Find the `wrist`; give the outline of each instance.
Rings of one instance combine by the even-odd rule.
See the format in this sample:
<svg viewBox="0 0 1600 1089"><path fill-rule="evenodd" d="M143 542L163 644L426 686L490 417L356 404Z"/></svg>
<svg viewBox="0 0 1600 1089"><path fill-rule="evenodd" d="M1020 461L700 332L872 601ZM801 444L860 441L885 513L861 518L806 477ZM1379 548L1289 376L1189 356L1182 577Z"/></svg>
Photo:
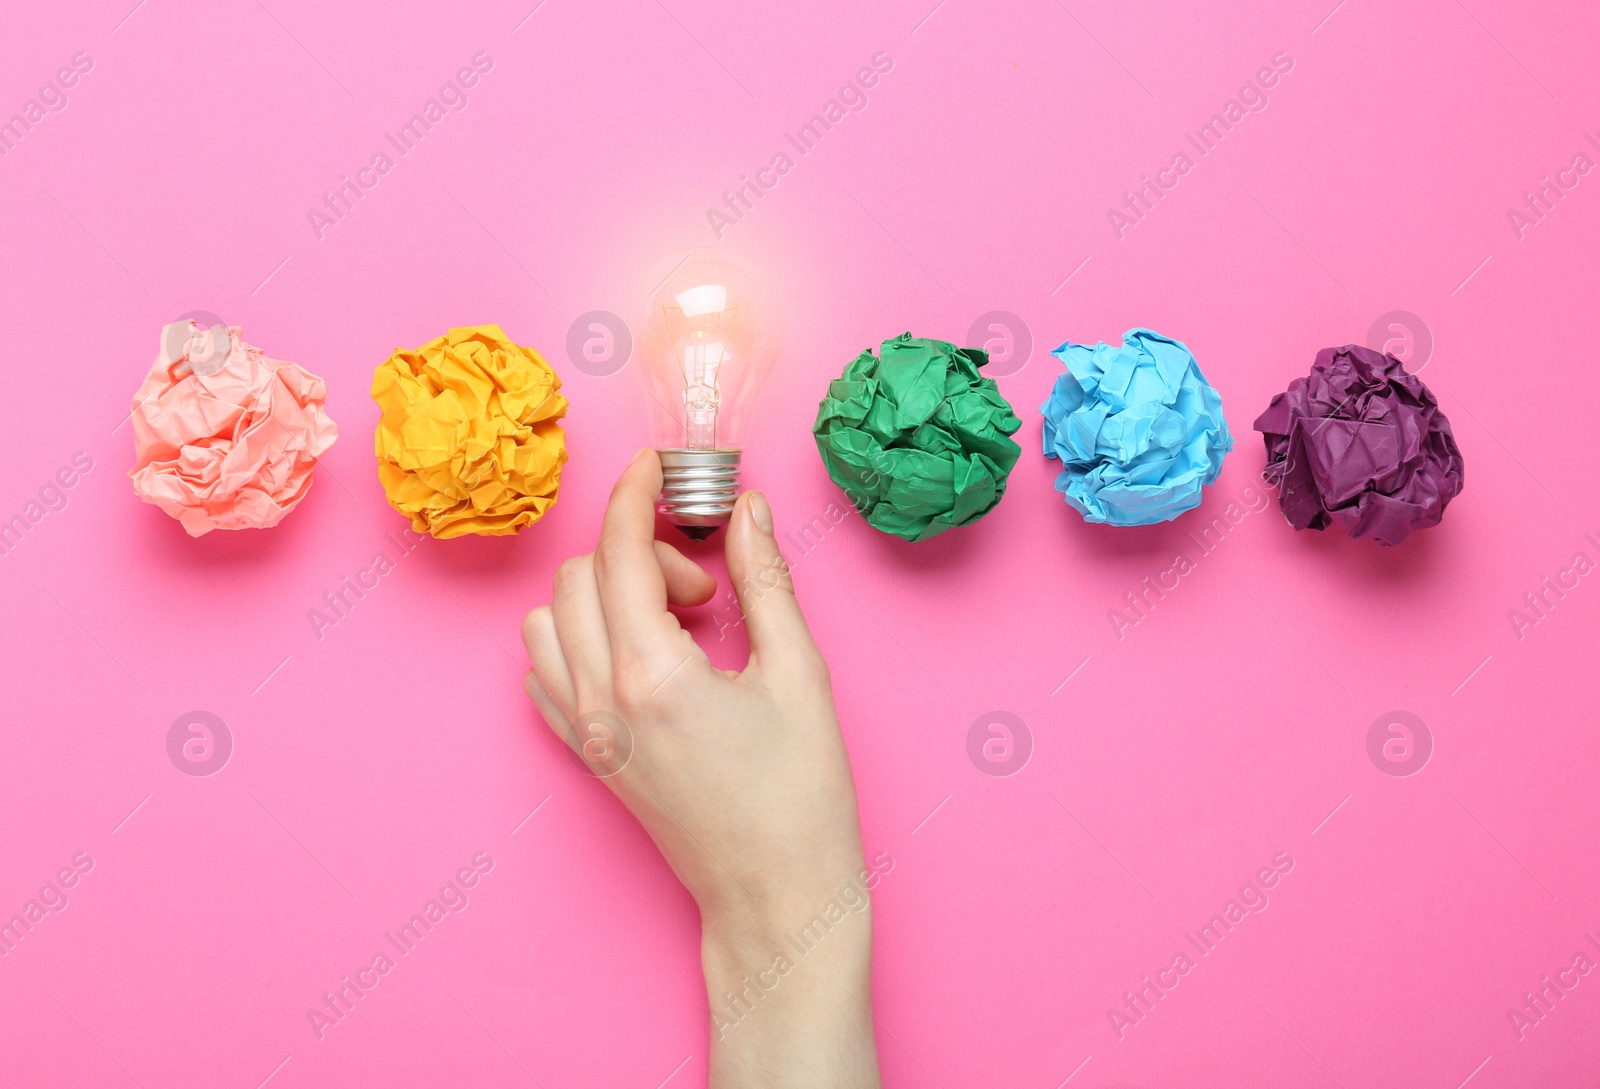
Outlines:
<svg viewBox="0 0 1600 1089"><path fill-rule="evenodd" d="M853 907L847 907L834 895L808 902L788 902L760 911L703 914L702 959L707 989L713 1089L837 1086L874 1087L878 1085L871 1013L871 908L864 891ZM773 1081L773 1069L793 1071Z"/></svg>
<svg viewBox="0 0 1600 1089"><path fill-rule="evenodd" d="M866 1004L871 965L872 917L869 894L859 880L852 879L821 891L789 894L780 899L738 902L702 912L702 959L711 1009L725 1020L739 1021L750 1012L779 1007L794 1009L809 1007L818 995Z"/></svg>
<svg viewBox="0 0 1600 1089"><path fill-rule="evenodd" d="M762 905L726 905L713 912L702 912L702 958L708 981L749 975L753 980L760 969L782 966L783 959L795 964L810 959L827 947L829 963L867 965L870 961L872 925L870 899L863 889L848 905L835 894Z"/></svg>
<svg viewBox="0 0 1600 1089"><path fill-rule="evenodd" d="M793 958L804 956L825 940L832 945L870 952L871 912L869 885L875 875L863 865L859 855L753 889L742 885L723 896L701 900L702 943L710 971L713 957L720 963L770 963L782 952Z"/></svg>

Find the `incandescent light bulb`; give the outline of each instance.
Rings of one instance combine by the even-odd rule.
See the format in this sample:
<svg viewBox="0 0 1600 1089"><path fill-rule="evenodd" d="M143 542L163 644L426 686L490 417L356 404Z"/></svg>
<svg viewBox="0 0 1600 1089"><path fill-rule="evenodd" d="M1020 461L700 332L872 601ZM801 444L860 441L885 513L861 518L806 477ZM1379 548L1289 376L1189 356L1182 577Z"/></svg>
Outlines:
<svg viewBox="0 0 1600 1089"><path fill-rule="evenodd" d="M728 522L737 493L741 452L746 441L755 400L777 354L777 339L763 298L748 275L723 259L697 255L682 260L653 293L640 344L640 357L650 398L651 440L660 455L664 475L659 511L692 539L703 540Z"/></svg>

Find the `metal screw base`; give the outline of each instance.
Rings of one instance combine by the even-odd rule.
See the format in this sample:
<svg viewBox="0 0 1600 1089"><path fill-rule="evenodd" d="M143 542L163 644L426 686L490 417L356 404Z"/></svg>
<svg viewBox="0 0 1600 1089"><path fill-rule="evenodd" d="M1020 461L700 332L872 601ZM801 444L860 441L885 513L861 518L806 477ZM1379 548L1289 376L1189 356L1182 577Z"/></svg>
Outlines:
<svg viewBox="0 0 1600 1089"><path fill-rule="evenodd" d="M738 490L738 480L741 451L735 450L675 449L658 450L663 470L663 487L658 506L659 512L692 539L703 540L729 521Z"/></svg>

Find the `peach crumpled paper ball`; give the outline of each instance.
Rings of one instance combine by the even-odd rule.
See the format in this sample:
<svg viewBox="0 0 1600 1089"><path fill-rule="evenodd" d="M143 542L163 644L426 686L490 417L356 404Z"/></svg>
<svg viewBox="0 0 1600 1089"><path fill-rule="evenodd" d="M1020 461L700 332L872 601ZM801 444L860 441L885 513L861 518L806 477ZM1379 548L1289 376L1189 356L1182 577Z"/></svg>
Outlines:
<svg viewBox="0 0 1600 1089"><path fill-rule="evenodd" d="M409 518L413 530L444 539L469 535L510 536L543 517L556 502L562 465L568 460L564 432L558 422L568 407L557 374L535 350L512 342L496 324L453 329L416 350L400 349L375 370L371 394L383 412L374 437L379 476L392 507Z"/></svg>
<svg viewBox="0 0 1600 1089"><path fill-rule="evenodd" d="M279 523L308 493L317 459L337 440L337 428L324 409L327 392L323 380L291 362L275 360L240 339L240 327L206 326L190 319L163 328L161 350L134 399L131 413L137 463L130 475L137 495L180 521L189 535L199 537L215 529L269 528Z"/></svg>

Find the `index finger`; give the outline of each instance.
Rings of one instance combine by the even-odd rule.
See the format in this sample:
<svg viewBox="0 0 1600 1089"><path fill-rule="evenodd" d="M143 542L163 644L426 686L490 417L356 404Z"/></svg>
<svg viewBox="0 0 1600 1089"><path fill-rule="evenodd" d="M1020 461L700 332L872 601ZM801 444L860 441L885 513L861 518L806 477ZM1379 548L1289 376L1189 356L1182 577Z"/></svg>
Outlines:
<svg viewBox="0 0 1600 1089"><path fill-rule="evenodd" d="M630 657L648 659L669 654L680 626L667 609L668 599L664 575L655 553L655 504L663 484L659 458L653 449L645 448L637 452L615 485L605 514L600 540L595 552L596 574L614 661Z"/></svg>

